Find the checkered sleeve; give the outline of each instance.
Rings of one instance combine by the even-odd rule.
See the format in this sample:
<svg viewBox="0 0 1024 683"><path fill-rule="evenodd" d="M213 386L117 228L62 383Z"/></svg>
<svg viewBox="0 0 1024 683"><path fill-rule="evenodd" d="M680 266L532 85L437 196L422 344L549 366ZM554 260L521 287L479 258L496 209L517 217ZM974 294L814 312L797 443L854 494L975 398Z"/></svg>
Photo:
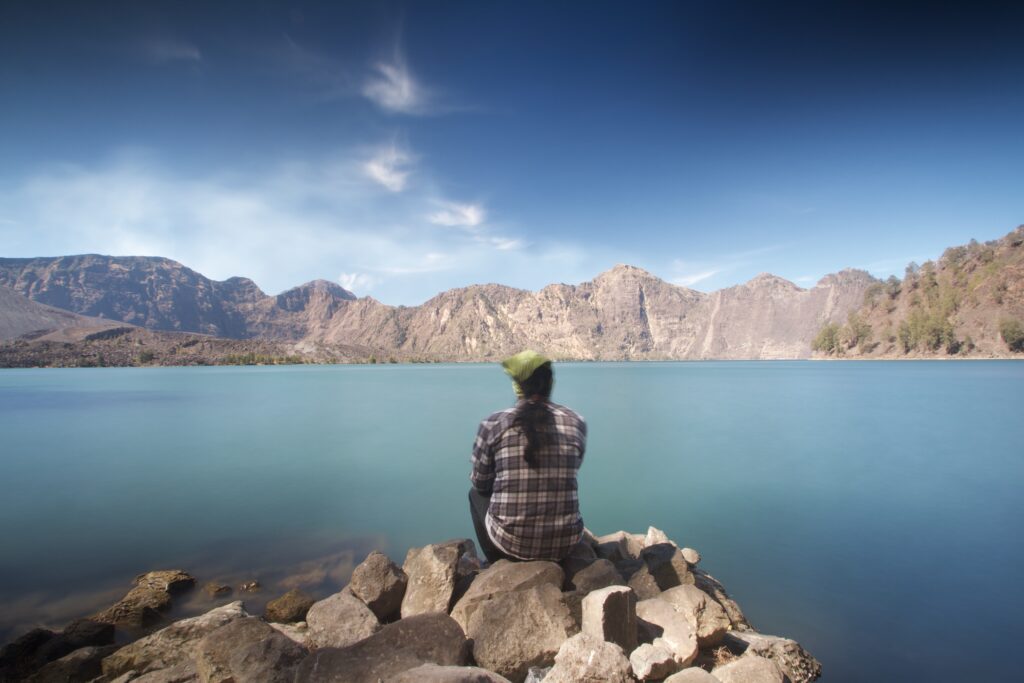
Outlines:
<svg viewBox="0 0 1024 683"><path fill-rule="evenodd" d="M474 442L471 460L472 464L471 481L475 489L486 496L491 494L495 477L495 465L493 456L491 435L492 425L489 420L484 420L480 425Z"/></svg>

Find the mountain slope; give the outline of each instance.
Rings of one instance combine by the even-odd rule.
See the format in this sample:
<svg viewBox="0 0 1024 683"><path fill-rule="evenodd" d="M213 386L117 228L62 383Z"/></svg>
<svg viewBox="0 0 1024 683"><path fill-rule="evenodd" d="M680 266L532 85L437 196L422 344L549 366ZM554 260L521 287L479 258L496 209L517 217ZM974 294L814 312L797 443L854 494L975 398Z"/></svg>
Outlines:
<svg viewBox="0 0 1024 683"><path fill-rule="evenodd" d="M72 341L93 333L125 326L119 323L83 316L32 301L8 287L0 286L0 341L25 337Z"/></svg>

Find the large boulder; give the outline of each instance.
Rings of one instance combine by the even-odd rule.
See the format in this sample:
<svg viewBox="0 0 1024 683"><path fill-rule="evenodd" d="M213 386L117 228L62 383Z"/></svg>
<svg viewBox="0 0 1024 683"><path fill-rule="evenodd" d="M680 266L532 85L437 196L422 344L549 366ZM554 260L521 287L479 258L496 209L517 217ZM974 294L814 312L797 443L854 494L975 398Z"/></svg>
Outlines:
<svg viewBox="0 0 1024 683"><path fill-rule="evenodd" d="M385 626L372 636L352 645L342 648L324 648L314 652L303 660L296 673L295 682L364 683L380 679L388 681L405 671L429 663L445 666L464 666L470 663L470 644L460 626L447 614L433 613L409 617Z"/></svg>
<svg viewBox="0 0 1024 683"><path fill-rule="evenodd" d="M733 630L740 631L754 631L737 603L731 599L721 583L711 575L699 569L694 569L692 573L694 577L694 582L697 587L715 599L724 609L731 623Z"/></svg>
<svg viewBox="0 0 1024 683"><path fill-rule="evenodd" d="M298 589L292 589L280 597L267 603L265 611L265 617L267 621L281 623L293 623L303 621L306 617L308 611L316 601L308 594Z"/></svg>
<svg viewBox="0 0 1024 683"><path fill-rule="evenodd" d="M786 679L782 670L774 661L754 655L745 655L728 663L715 667L712 671L712 675L722 683L783 683Z"/></svg>
<svg viewBox="0 0 1024 683"><path fill-rule="evenodd" d="M472 615L481 603L496 595L524 590L542 585L551 585L561 590L564 578L563 570L557 563L547 561L513 562L500 560L477 575L464 595L460 598L451 611L452 616L466 631Z"/></svg>
<svg viewBox="0 0 1024 683"><path fill-rule="evenodd" d="M726 633L731 627L731 623L722 606L694 585L682 585L664 591L659 597L673 605L677 610L685 615L693 627L698 639L698 647L703 648L718 645Z"/></svg>
<svg viewBox="0 0 1024 683"><path fill-rule="evenodd" d="M698 655L698 646L696 634L688 619L671 604L658 598L654 598L638 602L636 608L638 628L641 634L641 640L657 645L661 645L671 651L680 667L689 666Z"/></svg>
<svg viewBox="0 0 1024 683"><path fill-rule="evenodd" d="M624 585L625 583L615 566L611 561L604 559L597 559L584 568L572 575L569 581L569 587L585 595L595 590L614 585Z"/></svg>
<svg viewBox="0 0 1024 683"><path fill-rule="evenodd" d="M797 642L789 639L747 631L745 632L732 632L725 634L723 643L735 654L754 654L774 661L783 671L792 683L808 683L820 677L822 668L820 663Z"/></svg>
<svg viewBox="0 0 1024 683"><path fill-rule="evenodd" d="M284 623L270 622L269 625L277 631L287 637L298 645L308 649L311 645L310 641L308 624L304 621L295 623Z"/></svg>
<svg viewBox="0 0 1024 683"><path fill-rule="evenodd" d="M637 559L644 547L645 535L631 534L624 531L617 532L596 538L595 550L598 557L610 560L614 563L629 559Z"/></svg>
<svg viewBox="0 0 1024 683"><path fill-rule="evenodd" d="M197 646L194 657L197 674L202 683L233 683L237 681L263 681L267 683L285 683L293 680L295 669L308 651L255 616L235 620L217 629L202 639Z"/></svg>
<svg viewBox="0 0 1024 683"><path fill-rule="evenodd" d="M172 598L194 587L195 579L186 572L179 570L159 570L140 575L135 578L134 585L124 597L113 605L91 617L95 621L106 623L129 629L139 629L151 626L161 621L163 615L171 606Z"/></svg>
<svg viewBox="0 0 1024 683"><path fill-rule="evenodd" d="M419 549L410 549L402 569L408 577L408 582L401 606L401 618L420 614L449 611L457 582L460 559L464 553L476 554L473 544L469 539L461 539L438 544L432 544Z"/></svg>
<svg viewBox="0 0 1024 683"><path fill-rule="evenodd" d="M565 641L559 649L554 659L554 666L543 679L544 683L631 683L630 664L623 651L619 646L604 641L586 633L580 633Z"/></svg>
<svg viewBox="0 0 1024 683"><path fill-rule="evenodd" d="M693 584L695 580L680 549L669 543L661 543L645 547L640 554L641 565L629 579L628 585L633 588L641 600L655 597L662 591L684 584Z"/></svg>
<svg viewBox="0 0 1024 683"><path fill-rule="evenodd" d="M554 586L547 583L527 589L494 595L480 602L469 618L466 634L473 641L473 655L477 664L506 677L514 683L522 683L530 667L551 665L562 644L570 635L573 624L569 611L563 602L560 590Z"/></svg>
<svg viewBox="0 0 1024 683"><path fill-rule="evenodd" d="M101 660L115 651L120 647L116 645L106 645L104 646L88 646L74 650L60 658L49 662L25 680L29 683L84 683L94 680L102 675ZM0 680L8 680L4 675L0 673Z"/></svg>
<svg viewBox="0 0 1024 683"><path fill-rule="evenodd" d="M105 646L114 643L114 629L112 625L87 619L79 619L69 624L63 631L55 633L45 629L33 629L0 650L0 680L14 680L24 678L46 664L60 659L78 649L91 646Z"/></svg>
<svg viewBox="0 0 1024 683"><path fill-rule="evenodd" d="M311 647L319 648L328 647L344 647L369 637L380 629L381 625L374 613L360 600L346 591L342 591L313 604L305 615L308 629L308 641Z"/></svg>
<svg viewBox="0 0 1024 683"><path fill-rule="evenodd" d="M199 679L194 663L190 660L169 668L156 670L140 675L134 671L130 671L110 681L112 683L198 683Z"/></svg>
<svg viewBox="0 0 1024 683"><path fill-rule="evenodd" d="M434 664L424 664L389 679L389 683L509 683L508 679L488 670L477 667L441 666Z"/></svg>
<svg viewBox="0 0 1024 683"><path fill-rule="evenodd" d="M632 651L629 657L630 666L635 677L641 681L654 680L660 680L677 671L680 667L675 658L674 653L662 644L655 645L644 643Z"/></svg>
<svg viewBox="0 0 1024 683"><path fill-rule="evenodd" d="M611 586L590 593L582 600L582 622L581 631L602 640L616 644L626 652L631 652L637 645L636 597L631 588L624 586Z"/></svg>
<svg viewBox="0 0 1024 683"><path fill-rule="evenodd" d="M663 681L663 683L720 683L719 680L703 669L696 667L690 667L670 676Z"/></svg>
<svg viewBox="0 0 1024 683"><path fill-rule="evenodd" d="M102 663L103 675L112 679L131 671L141 674L171 668L191 661L200 640L208 634L234 620L249 616L244 610L241 600L217 608L199 616L178 621L122 648L104 659Z"/></svg>
<svg viewBox="0 0 1024 683"><path fill-rule="evenodd" d="M391 621L399 616L408 581L406 573L385 555L377 551L373 551L354 570L348 587L354 595L364 602L380 621L385 622Z"/></svg>

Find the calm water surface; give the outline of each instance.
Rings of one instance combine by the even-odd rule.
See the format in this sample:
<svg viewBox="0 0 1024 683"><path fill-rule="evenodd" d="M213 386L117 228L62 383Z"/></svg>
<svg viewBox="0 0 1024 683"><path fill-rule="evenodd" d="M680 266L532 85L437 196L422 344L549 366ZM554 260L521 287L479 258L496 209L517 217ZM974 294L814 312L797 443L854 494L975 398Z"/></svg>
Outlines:
<svg viewBox="0 0 1024 683"><path fill-rule="evenodd" d="M760 630L795 637L823 661L826 682L866 680L1000 680L1017 674L1010 654L1021 634L1024 498L1024 362L707 362L701 363L559 364L554 399L578 409L589 421L590 446L579 478L586 525L597 533L659 526L679 542L701 550L703 567L722 580ZM183 567L203 580L260 577L270 593L295 580L324 592L340 586L354 562L375 546L401 562L407 547L472 534L466 506L470 446L480 417L512 403L511 389L497 365L31 370L0 373L0 641L37 622L55 625L115 599L135 574L149 569Z"/></svg>

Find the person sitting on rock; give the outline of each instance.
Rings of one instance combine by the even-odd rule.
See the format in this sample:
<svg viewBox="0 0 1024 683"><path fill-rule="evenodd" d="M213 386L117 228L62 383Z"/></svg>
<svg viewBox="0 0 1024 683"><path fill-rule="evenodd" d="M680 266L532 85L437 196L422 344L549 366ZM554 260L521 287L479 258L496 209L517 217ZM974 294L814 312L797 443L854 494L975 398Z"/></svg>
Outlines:
<svg viewBox="0 0 1024 683"><path fill-rule="evenodd" d="M561 561L582 538L584 526L579 509L577 473L584 456L586 441L586 423L579 413L550 401L553 382L552 361L528 349L501 363L512 380L518 400L514 407L496 412L481 422L473 447L470 499L471 515L481 549L490 563L499 559Z"/></svg>

